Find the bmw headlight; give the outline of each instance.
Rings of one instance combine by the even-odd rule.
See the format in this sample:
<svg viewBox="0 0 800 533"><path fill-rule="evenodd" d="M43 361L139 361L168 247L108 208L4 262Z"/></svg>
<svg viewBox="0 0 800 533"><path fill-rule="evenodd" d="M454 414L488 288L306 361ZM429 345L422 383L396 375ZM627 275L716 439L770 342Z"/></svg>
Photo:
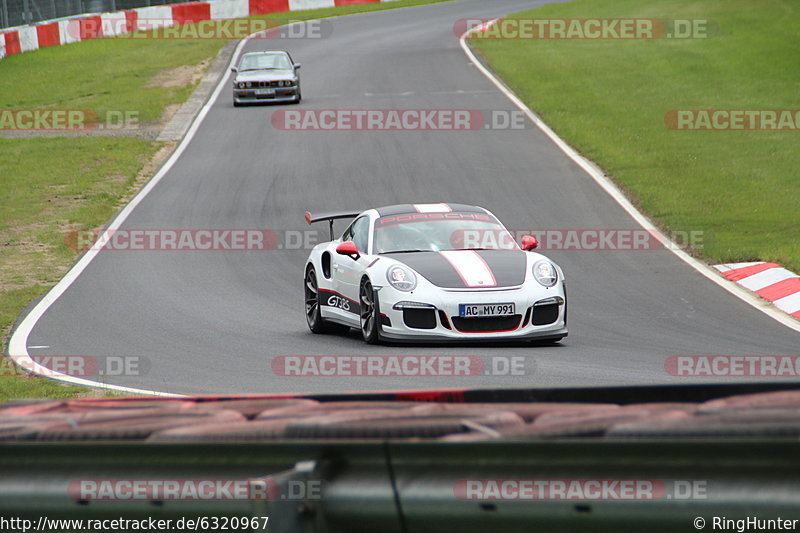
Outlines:
<svg viewBox="0 0 800 533"><path fill-rule="evenodd" d="M239 89L244 89L245 87L245 83L243 82L239 82L238 85Z"/></svg>
<svg viewBox="0 0 800 533"><path fill-rule="evenodd" d="M538 282L545 287L552 287L558 282L558 275L555 266L547 260L540 260L533 265L533 275Z"/></svg>
<svg viewBox="0 0 800 533"><path fill-rule="evenodd" d="M253 85L252 84L251 82L246 82L246 87L249 88Z"/></svg>
<svg viewBox="0 0 800 533"><path fill-rule="evenodd" d="M387 279L391 286L400 291L405 292L413 291L417 285L417 278L413 271L401 265L396 265L388 269L387 274Z"/></svg>

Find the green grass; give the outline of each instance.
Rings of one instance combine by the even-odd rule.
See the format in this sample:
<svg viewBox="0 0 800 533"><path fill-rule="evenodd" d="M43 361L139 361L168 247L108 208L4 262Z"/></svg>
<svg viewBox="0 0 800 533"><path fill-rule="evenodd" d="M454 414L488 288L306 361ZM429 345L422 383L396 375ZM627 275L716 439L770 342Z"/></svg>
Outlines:
<svg viewBox="0 0 800 533"><path fill-rule="evenodd" d="M77 251L67 246L64 236L67 229L91 229L101 226L117 211L119 201L129 190L138 172L151 157L160 143L135 139L98 137L81 138L0 139L0 166L3 170L0 192L0 269L0 331L7 334L21 310L34 299L45 292L58 280L75 257ZM0 400L24 397L66 397L86 393L88 388L68 387L50 380L0 372Z"/></svg>
<svg viewBox="0 0 800 533"><path fill-rule="evenodd" d="M90 390L82 387L67 386L53 380L20 375L16 377L10 376L0 377L0 402L18 399L44 399L67 398L79 397Z"/></svg>
<svg viewBox="0 0 800 533"><path fill-rule="evenodd" d="M665 112L674 109L797 109L800 71L800 4L791 0L582 0L570 3L553 5L514 15L521 18L612 18L711 19L714 30L709 39L629 41L525 40L472 40L474 47L515 92L570 144L604 168L642 210L668 230L704 231L705 243L699 255L713 263L755 260L776 261L800 273L800 132L674 131L664 125Z"/></svg>
<svg viewBox="0 0 800 533"><path fill-rule="evenodd" d="M19 313L32 301L46 292L67 270L76 257L76 252L65 244L64 235L67 230L93 229L103 225L119 208L122 200L132 192L136 175L164 143L117 137L74 137L59 138L0 139L0 308L0 335L7 336ZM90 109L102 116L109 111L136 111L141 122L158 121L167 105L183 103L195 88L193 82L180 87L145 87L160 73L177 67L199 65L212 59L225 44L225 40L116 39L92 40L8 57L0 61L0 109L47 107L61 109ZM0 364L0 401L22 398L65 398L86 394L89 389L69 386L47 379L1 371L8 367ZM268 15L253 18L270 19L274 24L427 4L447 0L402 0L392 3L370 4Z"/></svg>
<svg viewBox="0 0 800 533"><path fill-rule="evenodd" d="M114 214L117 200L127 192L137 173L153 154L159 143L131 138L100 137L80 138L57 137L52 138L0 139L0 167L4 170L0 190L0 204L4 205L0 213L0 231L15 229L29 225L44 225L46 230L56 230L59 225L79 224L89 228L100 226ZM56 244L62 238L57 230L45 243Z"/></svg>

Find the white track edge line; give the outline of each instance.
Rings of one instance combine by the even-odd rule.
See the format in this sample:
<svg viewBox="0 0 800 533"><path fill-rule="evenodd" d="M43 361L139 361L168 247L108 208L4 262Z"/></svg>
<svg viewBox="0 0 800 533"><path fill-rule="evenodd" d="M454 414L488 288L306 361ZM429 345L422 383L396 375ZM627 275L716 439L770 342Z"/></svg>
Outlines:
<svg viewBox="0 0 800 533"><path fill-rule="evenodd" d="M672 252L695 270L727 291L790 329L800 333L800 322L776 308L770 303L735 283L727 280L711 267L688 254L662 232L642 213L630 202L624 194L595 164L578 153L561 138L536 114L478 59L467 43L467 38L478 29L487 28L501 19L495 19L486 24L470 29L460 37L460 44L462 49L472 63L487 78L513 103L572 160L578 165L632 217L640 226L655 235Z"/></svg>

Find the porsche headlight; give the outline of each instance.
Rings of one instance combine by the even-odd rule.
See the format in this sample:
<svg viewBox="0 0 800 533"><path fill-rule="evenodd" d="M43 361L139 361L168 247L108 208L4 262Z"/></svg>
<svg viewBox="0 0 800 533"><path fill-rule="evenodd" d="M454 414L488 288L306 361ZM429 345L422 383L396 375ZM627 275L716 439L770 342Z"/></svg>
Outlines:
<svg viewBox="0 0 800 533"><path fill-rule="evenodd" d="M401 265L396 265L388 269L387 274L387 279L391 286L400 291L405 292L413 291L417 285L417 278L413 271Z"/></svg>
<svg viewBox="0 0 800 533"><path fill-rule="evenodd" d="M533 274L536 280L544 287L552 287L558 282L558 275L555 266L547 260L540 260L533 265Z"/></svg>

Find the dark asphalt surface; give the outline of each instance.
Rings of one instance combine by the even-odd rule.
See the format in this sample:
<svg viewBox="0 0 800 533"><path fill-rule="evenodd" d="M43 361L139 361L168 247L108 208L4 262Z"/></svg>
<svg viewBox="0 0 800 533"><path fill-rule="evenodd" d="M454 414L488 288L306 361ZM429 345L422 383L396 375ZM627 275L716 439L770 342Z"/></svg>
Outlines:
<svg viewBox="0 0 800 533"><path fill-rule="evenodd" d="M564 386L679 382L664 371L664 360L674 354L795 354L799 336L702 277L668 251L555 251L548 254L564 268L568 280L570 335L561 346L417 347L363 345L358 336L314 336L307 329L303 315L302 276L307 249L262 252L102 252L34 327L27 345L49 346L30 353L138 356L148 359L149 371L144 375L100 379L110 383L180 393L263 393L457 387ZM493 211L509 228L638 228L628 215L538 129L459 132L287 132L274 129L269 118L284 105L234 109L227 86L179 161L122 225L130 229L220 228L269 229L279 232L308 230L302 215L305 210L359 209L395 203L455 202L479 204ZM465 58L452 28L459 18L500 16L546 3L520 0L466 0L459 2L334 19L332 35L324 39L253 40L245 50L285 48L302 64L303 102L299 108L383 109L394 108L512 110L516 108ZM270 365L276 355L465 354L491 357L524 357L525 375L448 378L304 378L276 376Z"/></svg>

